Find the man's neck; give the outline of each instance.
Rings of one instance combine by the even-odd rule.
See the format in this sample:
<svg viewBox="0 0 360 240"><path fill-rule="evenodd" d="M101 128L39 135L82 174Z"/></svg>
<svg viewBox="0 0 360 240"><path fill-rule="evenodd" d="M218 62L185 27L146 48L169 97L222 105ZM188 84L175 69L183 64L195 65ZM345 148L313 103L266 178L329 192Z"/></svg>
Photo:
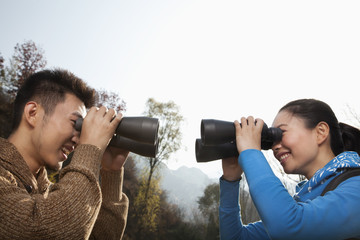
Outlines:
<svg viewBox="0 0 360 240"><path fill-rule="evenodd" d="M8 141L14 145L17 149L21 155L28 166L33 175L36 177L41 167L41 166L37 160L36 162L36 158L34 149L35 149L31 142L32 142L28 136L30 136L29 133L23 133L19 130L17 130L8 137Z"/></svg>

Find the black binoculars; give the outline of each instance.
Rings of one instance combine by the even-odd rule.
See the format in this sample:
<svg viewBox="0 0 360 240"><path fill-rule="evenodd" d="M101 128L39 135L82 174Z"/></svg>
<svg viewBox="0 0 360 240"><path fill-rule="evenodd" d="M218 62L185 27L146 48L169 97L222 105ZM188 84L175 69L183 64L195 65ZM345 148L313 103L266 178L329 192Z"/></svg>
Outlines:
<svg viewBox="0 0 360 240"><path fill-rule="evenodd" d="M208 119L203 119L201 122L201 139L196 139L195 145L196 157L197 162L207 162L219 159L237 156L239 154L237 149L236 142L235 126L233 122L229 122L220 120ZM261 149L266 150L270 149L274 143L281 140L282 136L282 130L279 128L268 128L266 124L264 123L261 135Z"/></svg>
<svg viewBox="0 0 360 240"><path fill-rule="evenodd" d="M114 136L111 140L109 145L125 149L137 154L148 157L156 157L158 149L158 136L159 122L157 118L143 117L123 117L118 126L115 132ZM84 119L80 118L75 122L75 128L77 131L81 131L83 120Z"/></svg>

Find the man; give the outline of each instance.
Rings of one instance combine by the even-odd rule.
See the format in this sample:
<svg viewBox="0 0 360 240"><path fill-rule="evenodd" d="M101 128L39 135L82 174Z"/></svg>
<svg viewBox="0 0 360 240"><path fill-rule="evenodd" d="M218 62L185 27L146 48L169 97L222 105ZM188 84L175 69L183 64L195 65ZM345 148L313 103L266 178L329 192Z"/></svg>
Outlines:
<svg viewBox="0 0 360 240"><path fill-rule="evenodd" d="M123 165L128 155L128 151L107 147L122 117L112 109L90 107L94 104L94 90L90 88L80 79L68 71L56 69L40 71L29 77L19 91L14 104L14 116L12 132L8 139L0 139L0 239L121 239L125 229L128 207L128 199L122 191ZM72 151L71 163L60 171L59 183L51 184L48 179L45 167L59 169L59 164L65 160ZM78 118L84 118L81 134L75 128L75 123ZM92 108L86 114L86 108Z"/></svg>

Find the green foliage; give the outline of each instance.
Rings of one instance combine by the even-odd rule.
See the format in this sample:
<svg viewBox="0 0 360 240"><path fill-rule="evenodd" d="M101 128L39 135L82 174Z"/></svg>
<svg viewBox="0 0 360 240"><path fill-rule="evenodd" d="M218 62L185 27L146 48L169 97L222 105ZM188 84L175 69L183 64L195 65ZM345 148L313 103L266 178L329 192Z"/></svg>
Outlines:
<svg viewBox="0 0 360 240"><path fill-rule="evenodd" d="M140 176L144 174L137 175L137 171L132 156L130 156L125 165L124 182L124 191L127 195L130 203L127 224L123 239L126 240L140 240L144 239L149 240L175 240L179 239L198 240L205 239L205 230L199 231L199 227L203 229L203 225L198 223L200 221L193 221L189 222L185 221L181 209L176 205L168 202L166 192L159 189L158 193L160 192L158 208L156 209L157 215L156 220L156 228L151 229L155 231L146 230L143 226L143 220L139 220L137 213L141 214L138 203L142 203L144 207L144 202L138 200L144 200L144 190L142 185L141 187L141 180L145 180L145 178ZM157 174L155 180L160 181ZM139 191L143 193L138 194Z"/></svg>
<svg viewBox="0 0 360 240"><path fill-rule="evenodd" d="M184 120L183 116L180 113L179 105L178 107L173 101L170 101L165 103L157 102L154 98L149 98L146 104L146 109L144 113L146 116L151 117L158 118L160 123L158 135L159 145L158 155L157 156L154 165L156 165L160 162L169 159L171 155L180 149L181 145L182 136L181 131L181 125Z"/></svg>
<svg viewBox="0 0 360 240"><path fill-rule="evenodd" d="M158 215L160 208L160 197L162 192L160 188L160 178L157 176L154 177L148 186L148 180L142 174L140 181L139 187L137 195L134 200L134 206L135 212L133 213L137 219L137 224L139 228L143 233L148 232L155 232L157 228Z"/></svg>
<svg viewBox="0 0 360 240"><path fill-rule="evenodd" d="M199 209L204 216L208 218L212 215L218 215L219 198L220 196L219 189L219 185L218 183L214 183L207 186L204 191L204 195L200 197L198 201L199 207Z"/></svg>
<svg viewBox="0 0 360 240"><path fill-rule="evenodd" d="M156 174L158 166L161 162L169 159L171 154L180 149L181 143L180 125L184 118L179 113L179 107L174 102L162 103L156 101L152 98L149 98L146 104L146 109L144 114L149 117L158 118L160 123L158 135L158 155L154 158L148 158L149 167L140 174L140 182L138 192L134 199L134 211L133 216L137 218L136 224L138 228L136 239L149 239L149 236L154 235L154 236L158 235L157 231L159 223L159 216L162 212L161 207L162 198L161 200L160 178Z"/></svg>
<svg viewBox="0 0 360 240"><path fill-rule="evenodd" d="M219 185L218 183L214 183L207 186L204 191L204 195L200 197L198 201L199 207L199 209L203 216L206 221L205 232L206 238L207 240L214 239L219 239L219 217L218 219L219 212L218 208L219 206L220 190Z"/></svg>

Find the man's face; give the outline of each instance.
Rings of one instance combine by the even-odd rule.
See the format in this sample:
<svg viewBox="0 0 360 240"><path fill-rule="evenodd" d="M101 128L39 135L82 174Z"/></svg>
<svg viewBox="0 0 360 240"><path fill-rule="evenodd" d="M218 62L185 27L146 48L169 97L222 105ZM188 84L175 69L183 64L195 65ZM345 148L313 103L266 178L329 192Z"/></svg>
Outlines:
<svg viewBox="0 0 360 240"><path fill-rule="evenodd" d="M44 117L41 124L36 125L34 142L35 142L36 151L38 155L37 160L40 166L47 166L53 169L60 169L60 163L67 159L67 155L75 148L79 140L79 132L75 130L74 126L77 119L82 117L84 118L86 114L86 109L83 102L73 94L65 94L65 101L57 104L52 114Z"/></svg>

